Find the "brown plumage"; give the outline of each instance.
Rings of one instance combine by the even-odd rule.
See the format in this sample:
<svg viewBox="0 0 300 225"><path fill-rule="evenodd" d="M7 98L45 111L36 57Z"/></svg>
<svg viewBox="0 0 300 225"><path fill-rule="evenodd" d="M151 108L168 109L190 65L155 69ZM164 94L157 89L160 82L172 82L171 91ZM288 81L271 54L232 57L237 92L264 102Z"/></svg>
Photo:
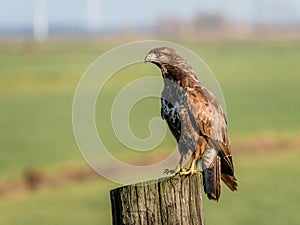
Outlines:
<svg viewBox="0 0 300 225"><path fill-rule="evenodd" d="M196 173L199 171L195 168L198 166L202 167L204 189L209 199L218 200L220 196L221 190L220 179L233 191L237 191L237 184L235 176L227 131L227 124L225 116L221 106L214 95L203 86L198 80L189 63L178 54L174 49L166 47L152 49L145 58L145 62L150 62L156 65L160 68L164 81L164 86L161 99L161 115L166 121L172 133L177 140L179 152L181 157L175 170L166 170L167 173L178 173L184 175ZM183 161L190 156L189 169L185 171Z"/></svg>

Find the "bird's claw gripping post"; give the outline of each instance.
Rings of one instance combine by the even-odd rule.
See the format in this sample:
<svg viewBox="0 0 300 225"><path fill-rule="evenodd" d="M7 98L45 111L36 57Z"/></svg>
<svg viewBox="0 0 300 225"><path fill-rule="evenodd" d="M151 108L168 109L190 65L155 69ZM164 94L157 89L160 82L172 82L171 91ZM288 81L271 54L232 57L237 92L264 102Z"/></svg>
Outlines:
<svg viewBox="0 0 300 225"><path fill-rule="evenodd" d="M171 169L165 169L163 173L164 174L168 175L176 173L175 172L175 170Z"/></svg>
<svg viewBox="0 0 300 225"><path fill-rule="evenodd" d="M198 170L192 169L188 169L190 170L185 171L187 170L183 170L178 173L181 175L190 175L197 174L200 172Z"/></svg>
<svg viewBox="0 0 300 225"><path fill-rule="evenodd" d="M175 174L175 175L179 174L184 170L186 169L182 169L179 163L174 171L174 169L165 169L163 173L164 174L170 175L171 174Z"/></svg>
<svg viewBox="0 0 300 225"><path fill-rule="evenodd" d="M190 175L197 174L200 172L196 169L195 168L196 161L195 158L192 162L192 163L189 170L182 169L179 173L181 175Z"/></svg>

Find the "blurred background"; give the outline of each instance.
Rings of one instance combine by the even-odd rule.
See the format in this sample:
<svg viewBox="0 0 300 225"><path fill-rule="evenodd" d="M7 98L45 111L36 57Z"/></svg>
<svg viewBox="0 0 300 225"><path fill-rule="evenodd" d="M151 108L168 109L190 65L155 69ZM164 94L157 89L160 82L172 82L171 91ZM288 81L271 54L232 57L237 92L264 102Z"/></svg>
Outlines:
<svg viewBox="0 0 300 225"><path fill-rule="evenodd" d="M0 200L0 224L38 224L42 223L57 224L111 224L109 190L120 186L97 175L88 167L76 145L72 130L72 101L77 84L87 67L99 56L112 48L130 41L156 39L175 42L192 50L205 60L215 74L222 88L227 107L228 127L239 185L238 193L230 193L225 186L219 203L206 201L204 206L207 224L299 224L300 216L298 212L300 196L299 186L300 160L300 102L299 98L300 70L300 2L296 0L252 0L204 1L158 0L146 1L130 0L126 1L106 0L22 0L0 0ZM107 101L96 108L105 108L106 113L97 113L97 126L107 144L116 150L112 153L121 160L140 165L156 162L165 157L167 152L176 145L170 133L161 147L145 156L120 146L113 133L109 119L111 102L122 86L141 76L154 75L160 76L159 71L150 64L137 67L130 67L118 73L107 86L104 94ZM152 99L134 107L131 123L134 132L142 138L150 134L147 125L151 118L160 114L159 102Z"/></svg>

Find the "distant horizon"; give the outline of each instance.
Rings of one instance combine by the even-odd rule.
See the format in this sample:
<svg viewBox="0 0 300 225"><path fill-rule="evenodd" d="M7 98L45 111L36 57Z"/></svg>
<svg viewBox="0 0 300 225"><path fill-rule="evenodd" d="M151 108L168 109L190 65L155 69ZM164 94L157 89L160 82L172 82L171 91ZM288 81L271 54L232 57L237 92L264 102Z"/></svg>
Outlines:
<svg viewBox="0 0 300 225"><path fill-rule="evenodd" d="M46 19L51 29L54 27L63 27L72 29L83 28L98 30L116 30L128 27L148 27L155 26L159 20L169 18L180 19L190 21L198 15L202 13L209 13L222 14L233 21L249 24L253 24L261 22L268 24L280 24L284 25L294 23L300 23L300 1L294 0L275 0L271 1L267 0L241 0L243 1L232 0L226 1L226 3L215 0L208 2L196 0L189 1L188 3L181 0L164 1L154 0L142 2L139 0L130 0L121 2L114 0L76 0L70 1L48 0L24 0L20 1L12 0L0 0L0 30L5 31L27 30L33 27L34 15L34 3L39 2L46 2L46 16L41 10L37 10L39 18ZM85 4L90 1L90 5Z"/></svg>

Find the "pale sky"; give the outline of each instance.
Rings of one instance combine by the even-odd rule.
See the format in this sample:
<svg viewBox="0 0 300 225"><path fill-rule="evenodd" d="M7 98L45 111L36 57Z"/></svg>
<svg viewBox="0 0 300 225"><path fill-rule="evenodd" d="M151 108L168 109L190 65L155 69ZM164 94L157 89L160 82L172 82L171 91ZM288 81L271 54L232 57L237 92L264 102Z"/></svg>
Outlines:
<svg viewBox="0 0 300 225"><path fill-rule="evenodd" d="M205 11L221 12L226 14L230 18L245 22L251 22L260 19L270 22L275 21L283 22L300 21L300 0L229 0L225 1L215 0L186 0L188 1L180 0L90 0L100 2L100 6L94 7L93 11L100 14L96 18L101 28L118 28L126 26L133 26L154 25L159 18L169 17L176 17L186 19L192 19L197 13ZM50 24L75 27L76 26L86 26L87 22L87 0L44 0L48 2L48 19ZM39 0L0 0L0 28L28 27L32 25L34 2Z"/></svg>

